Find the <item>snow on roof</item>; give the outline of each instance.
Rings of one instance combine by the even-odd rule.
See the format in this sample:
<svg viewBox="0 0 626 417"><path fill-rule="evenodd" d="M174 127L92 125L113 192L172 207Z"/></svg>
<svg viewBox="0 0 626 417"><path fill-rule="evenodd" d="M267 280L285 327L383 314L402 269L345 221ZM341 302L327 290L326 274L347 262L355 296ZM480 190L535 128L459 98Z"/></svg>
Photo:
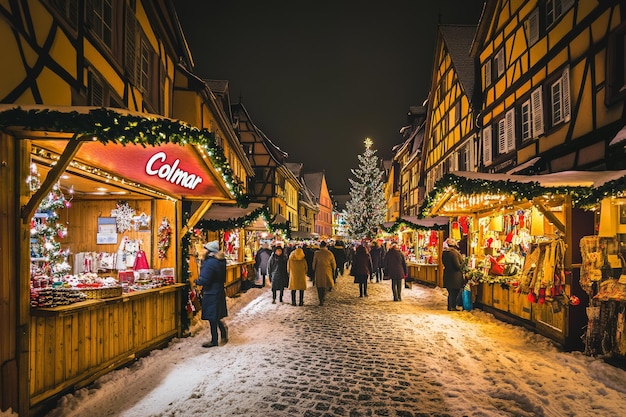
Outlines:
<svg viewBox="0 0 626 417"><path fill-rule="evenodd" d="M454 172L453 175L470 179L490 181L507 181L523 183L528 183L537 182L540 186L549 187L576 186L597 188L609 182L626 176L626 170L618 171L565 171L547 174L537 175L519 175L501 174L483 173L463 171Z"/></svg>

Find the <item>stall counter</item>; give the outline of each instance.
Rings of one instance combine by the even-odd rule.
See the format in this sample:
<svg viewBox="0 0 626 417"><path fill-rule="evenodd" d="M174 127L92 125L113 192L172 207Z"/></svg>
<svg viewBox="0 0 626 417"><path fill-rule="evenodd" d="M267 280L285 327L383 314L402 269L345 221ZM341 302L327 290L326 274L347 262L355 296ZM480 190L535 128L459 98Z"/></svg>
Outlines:
<svg viewBox="0 0 626 417"><path fill-rule="evenodd" d="M443 286L443 271L441 265L437 264L422 264L407 262L407 266L409 274L409 277L418 282L441 287Z"/></svg>
<svg viewBox="0 0 626 417"><path fill-rule="evenodd" d="M137 357L164 344L180 334L181 293L186 284L177 284L129 293L113 298L88 300L66 306L31 309L30 368L29 386L31 407L68 389L85 386L113 368L132 362Z"/></svg>

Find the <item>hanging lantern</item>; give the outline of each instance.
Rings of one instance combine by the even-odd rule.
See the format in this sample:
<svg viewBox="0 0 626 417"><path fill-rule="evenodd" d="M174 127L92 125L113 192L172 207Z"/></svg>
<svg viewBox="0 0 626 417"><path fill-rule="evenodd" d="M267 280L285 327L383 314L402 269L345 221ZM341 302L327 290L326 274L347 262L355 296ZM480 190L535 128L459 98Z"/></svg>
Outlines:
<svg viewBox="0 0 626 417"><path fill-rule="evenodd" d="M531 228L530 232L531 236L544 236L544 219L543 214L539 212L537 208L533 206L531 209L531 222L530 226Z"/></svg>
<svg viewBox="0 0 626 417"><path fill-rule="evenodd" d="M600 217L599 224L598 237L611 237L616 236L617 227L616 220L616 211L609 198L606 198L601 201Z"/></svg>

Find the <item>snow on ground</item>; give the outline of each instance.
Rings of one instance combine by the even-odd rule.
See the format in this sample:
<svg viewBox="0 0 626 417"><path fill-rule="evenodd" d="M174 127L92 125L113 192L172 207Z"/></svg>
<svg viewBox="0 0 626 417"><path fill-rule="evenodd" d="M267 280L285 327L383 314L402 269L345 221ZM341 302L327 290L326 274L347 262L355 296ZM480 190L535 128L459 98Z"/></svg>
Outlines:
<svg viewBox="0 0 626 417"><path fill-rule="evenodd" d="M392 347L411 346L405 366L415 369L414 384L422 404L441 403L439 415L468 416L621 416L626 408L626 372L578 352L561 352L547 339L522 328L505 323L482 311L452 313L445 311L445 290L417 285L404 290L402 303L389 302L389 283L370 284L370 297L358 308L355 287L345 276L324 307L319 307L314 289L306 290L305 307L292 307L287 304L271 305L269 289L252 289L239 297L228 299L230 340L227 345L209 349L199 346L207 338L208 328L204 322L196 322L192 328L192 337L174 340L164 349L155 351L126 368L114 371L100 378L91 386L64 396L48 417L152 416L157 417L220 415L253 416L260 398L267 397L267 390L276 389L281 376L304 378L303 374L290 375L290 363L276 359L275 352L283 352L291 359L300 354L296 345L302 342L302 333L315 327L316 314L323 310L346 314L345 328L330 332L320 345L332 348L333 340L340 340L349 346L353 336L363 325L350 318L357 314L370 322L380 319L380 325L393 328Z"/></svg>

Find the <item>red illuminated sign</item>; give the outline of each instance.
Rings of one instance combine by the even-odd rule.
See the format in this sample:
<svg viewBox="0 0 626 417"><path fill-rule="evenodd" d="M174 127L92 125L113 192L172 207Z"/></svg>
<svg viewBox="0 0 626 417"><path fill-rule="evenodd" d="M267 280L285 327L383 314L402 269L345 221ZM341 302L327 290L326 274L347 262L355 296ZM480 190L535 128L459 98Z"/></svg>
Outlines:
<svg viewBox="0 0 626 417"><path fill-rule="evenodd" d="M191 196L208 198L215 197L230 198L216 186L216 179L204 160L191 145L182 146L173 144L165 144L154 147L149 146L109 144L105 145L99 142L89 142L82 145L77 157L85 162L138 183L159 189L169 194L187 197Z"/></svg>

